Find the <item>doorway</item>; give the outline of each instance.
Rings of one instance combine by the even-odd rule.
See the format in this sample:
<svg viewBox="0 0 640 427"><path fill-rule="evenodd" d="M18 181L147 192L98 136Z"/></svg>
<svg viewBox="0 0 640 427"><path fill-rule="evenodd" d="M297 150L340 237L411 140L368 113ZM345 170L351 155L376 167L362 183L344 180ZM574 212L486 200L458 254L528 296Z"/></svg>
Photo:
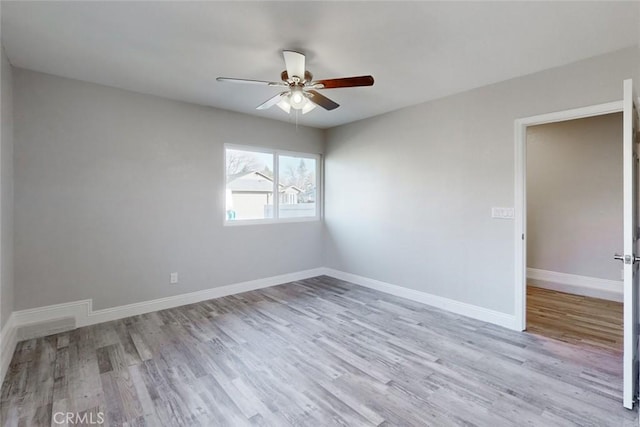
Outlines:
<svg viewBox="0 0 640 427"><path fill-rule="evenodd" d="M623 107L622 101L608 103L540 115L516 120L515 125L515 207L515 290L515 319L519 330L526 330L526 307L527 259L525 234L527 221L526 200L526 145L527 127L591 117L621 112Z"/></svg>
<svg viewBox="0 0 640 427"><path fill-rule="evenodd" d="M623 289L622 264L611 256L623 247L622 113L618 112L577 119L528 126L526 136L527 252L527 330L532 333L577 345L597 348L621 354L623 349Z"/></svg>
<svg viewBox="0 0 640 427"><path fill-rule="evenodd" d="M515 225L514 229L515 255L515 326L522 331L527 328L527 307L526 294L527 272L526 268L527 256L526 239L527 219L526 164L526 139L528 127L543 124L603 115L623 111L623 235L624 251L622 255L616 254L615 258L622 261L624 273L623 342L623 405L629 409L633 408L636 397L638 374L638 337L637 333L638 285L640 258L638 254L638 245L640 234L637 226L638 208L637 196L638 188L638 111L637 104L640 100L635 96L632 79L624 80L623 100L604 104L552 113L515 120Z"/></svg>

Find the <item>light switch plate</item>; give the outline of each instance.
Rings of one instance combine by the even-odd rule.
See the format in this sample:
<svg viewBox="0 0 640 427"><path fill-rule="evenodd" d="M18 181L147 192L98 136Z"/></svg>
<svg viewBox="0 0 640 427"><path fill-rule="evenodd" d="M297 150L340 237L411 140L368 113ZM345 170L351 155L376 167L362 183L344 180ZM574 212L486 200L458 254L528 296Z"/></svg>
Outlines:
<svg viewBox="0 0 640 427"><path fill-rule="evenodd" d="M514 219L515 215L515 213L514 208L510 207L492 207L492 218L501 219Z"/></svg>

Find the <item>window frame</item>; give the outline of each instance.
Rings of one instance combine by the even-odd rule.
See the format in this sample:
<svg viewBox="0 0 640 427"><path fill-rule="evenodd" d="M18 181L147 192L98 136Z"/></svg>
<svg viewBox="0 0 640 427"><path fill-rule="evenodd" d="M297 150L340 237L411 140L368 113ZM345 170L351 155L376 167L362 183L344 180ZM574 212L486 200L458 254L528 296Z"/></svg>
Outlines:
<svg viewBox="0 0 640 427"><path fill-rule="evenodd" d="M324 196L323 187L323 156L318 153L301 152L264 147L247 145L228 143L223 144L223 166L222 170L223 178L222 205L223 221L223 225L231 227L249 225L276 224L320 221L322 217ZM226 201L227 179L226 171L227 165L227 149L269 154L273 154L273 169L274 179L273 186L274 190L273 195L273 218L236 220L228 220L226 213ZM279 156L286 156L310 158L316 160L316 207L314 216L284 218L280 218L279 208L280 204L278 189L279 179Z"/></svg>

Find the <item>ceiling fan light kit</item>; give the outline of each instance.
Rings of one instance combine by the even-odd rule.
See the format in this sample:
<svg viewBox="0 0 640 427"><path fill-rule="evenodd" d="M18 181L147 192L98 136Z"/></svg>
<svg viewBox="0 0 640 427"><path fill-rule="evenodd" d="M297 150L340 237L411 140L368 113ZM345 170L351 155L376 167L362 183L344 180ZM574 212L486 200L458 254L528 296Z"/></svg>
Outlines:
<svg viewBox="0 0 640 427"><path fill-rule="evenodd" d="M286 113L289 114L291 109L291 107L287 100L283 98L283 99L280 100L276 105L280 108Z"/></svg>
<svg viewBox="0 0 640 427"><path fill-rule="evenodd" d="M339 108L339 104L321 94L316 90L365 86L371 86L375 83L371 75L352 77L331 79L314 81L311 73L305 69L306 59L304 54L289 50L284 50L283 55L286 69L281 74L282 82L273 82L267 81L218 77L216 81L225 82L263 85L289 89L276 95L256 107L261 110L270 108L276 105L286 113L290 113L291 109L301 111L304 115L319 106L329 111Z"/></svg>
<svg viewBox="0 0 640 427"><path fill-rule="evenodd" d="M308 101L307 97L304 95L303 90L301 86L292 86L289 96L289 102L292 108L300 110Z"/></svg>

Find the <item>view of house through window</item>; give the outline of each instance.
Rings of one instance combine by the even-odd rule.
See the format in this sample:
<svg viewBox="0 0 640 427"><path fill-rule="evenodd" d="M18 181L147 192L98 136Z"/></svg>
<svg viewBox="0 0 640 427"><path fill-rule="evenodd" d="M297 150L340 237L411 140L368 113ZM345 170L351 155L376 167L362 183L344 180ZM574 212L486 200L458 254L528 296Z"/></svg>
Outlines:
<svg viewBox="0 0 640 427"><path fill-rule="evenodd" d="M318 156L310 155L273 152L233 147L227 147L225 152L226 162L226 221L275 219L282 218L317 218L317 180ZM276 186L275 174L278 178Z"/></svg>
<svg viewBox="0 0 640 427"><path fill-rule="evenodd" d="M279 218L306 217L312 217L316 215L316 159L314 158L283 155L278 155L279 169L279 190L280 194L279 203Z"/></svg>

